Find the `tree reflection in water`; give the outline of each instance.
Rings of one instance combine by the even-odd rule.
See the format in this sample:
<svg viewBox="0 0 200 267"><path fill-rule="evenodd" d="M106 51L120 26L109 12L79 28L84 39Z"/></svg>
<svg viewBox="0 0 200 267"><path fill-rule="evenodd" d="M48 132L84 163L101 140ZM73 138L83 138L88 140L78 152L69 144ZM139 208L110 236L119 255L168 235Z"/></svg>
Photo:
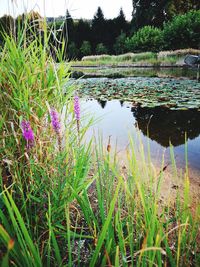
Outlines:
<svg viewBox="0 0 200 267"><path fill-rule="evenodd" d="M107 101L106 100L98 99L97 100L97 101L100 105L102 108L103 109L104 109L107 103Z"/></svg>
<svg viewBox="0 0 200 267"><path fill-rule="evenodd" d="M147 131L150 138L158 143L164 147L169 147L169 142L171 142L173 146L177 146L185 143L185 132L188 139L193 139L198 136L199 136L200 132L200 112L196 110L171 110L167 108L149 108L133 107L131 110L136 120L137 125L144 135L147 135Z"/></svg>

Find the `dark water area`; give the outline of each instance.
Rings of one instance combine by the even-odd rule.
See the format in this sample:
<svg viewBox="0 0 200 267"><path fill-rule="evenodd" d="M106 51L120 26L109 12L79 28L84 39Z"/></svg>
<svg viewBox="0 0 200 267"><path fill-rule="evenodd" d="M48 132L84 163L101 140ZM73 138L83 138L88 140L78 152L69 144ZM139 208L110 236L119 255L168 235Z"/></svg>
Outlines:
<svg viewBox="0 0 200 267"><path fill-rule="evenodd" d="M81 107L83 111L98 120L88 131L88 138L94 135L98 138L101 134L105 144L107 143L109 136L111 136L111 141L114 146L117 140L117 151L125 151L129 145L130 137L139 145L138 132L144 146L144 150L147 154L148 146L150 144L151 156L153 162L161 162L163 153L165 154L165 163L170 163L170 141L174 148L174 153L176 161L178 167L185 168L185 140L187 140L187 151L189 167L200 172L200 111L196 110L171 110L167 108L158 107L154 108L144 108L137 106L133 106L132 102L126 102L118 100L108 100L110 101L88 98L83 98L81 101Z"/></svg>

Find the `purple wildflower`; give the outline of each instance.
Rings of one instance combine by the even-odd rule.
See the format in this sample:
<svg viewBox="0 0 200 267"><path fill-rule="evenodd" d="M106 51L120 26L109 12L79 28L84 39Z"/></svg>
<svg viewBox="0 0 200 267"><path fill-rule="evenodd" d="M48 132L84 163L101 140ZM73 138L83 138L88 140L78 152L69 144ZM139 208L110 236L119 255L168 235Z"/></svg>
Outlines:
<svg viewBox="0 0 200 267"><path fill-rule="evenodd" d="M61 126L58 111L57 113L56 109L52 108L50 112L51 122L52 122L52 126L55 132L58 134L60 133Z"/></svg>
<svg viewBox="0 0 200 267"><path fill-rule="evenodd" d="M57 137L59 149L61 152L61 126L59 114L55 108L51 108L50 113L51 120L52 124L52 126L54 130L57 135Z"/></svg>
<svg viewBox="0 0 200 267"><path fill-rule="evenodd" d="M34 144L34 134L32 129L30 125L30 122L28 121L23 120L21 124L22 132L22 134L24 138L27 142L27 148L29 148L33 146Z"/></svg>
<svg viewBox="0 0 200 267"><path fill-rule="evenodd" d="M76 120L79 121L80 119L80 108L79 97L76 95L74 98L74 111Z"/></svg>

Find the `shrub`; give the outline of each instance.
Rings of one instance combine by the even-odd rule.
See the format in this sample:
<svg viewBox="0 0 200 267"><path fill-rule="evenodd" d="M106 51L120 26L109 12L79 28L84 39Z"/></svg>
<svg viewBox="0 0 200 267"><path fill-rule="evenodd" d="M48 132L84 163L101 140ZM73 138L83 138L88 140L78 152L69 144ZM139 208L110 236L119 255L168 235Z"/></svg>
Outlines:
<svg viewBox="0 0 200 267"><path fill-rule="evenodd" d="M116 43L114 45L114 49L117 55L118 54L122 54L126 52L125 42L126 38L126 35L123 31L116 39Z"/></svg>
<svg viewBox="0 0 200 267"><path fill-rule="evenodd" d="M106 46L102 43L98 43L100 44L97 44L96 48L96 52L98 55L103 54L107 54L107 51L108 53Z"/></svg>
<svg viewBox="0 0 200 267"><path fill-rule="evenodd" d="M181 49L190 47L193 48L198 48L200 45L200 10L196 11L191 11L186 14L177 16L171 21L165 24L163 29L163 33L164 47L168 49Z"/></svg>
<svg viewBox="0 0 200 267"><path fill-rule="evenodd" d="M80 50L83 56L90 55L91 53L91 45L89 41L83 41L82 46L81 44Z"/></svg>
<svg viewBox="0 0 200 267"><path fill-rule="evenodd" d="M132 52L137 51L156 51L160 50L161 47L163 42L162 41L162 32L160 29L150 26L145 26L136 32L131 38L127 38L125 43L127 50Z"/></svg>
<svg viewBox="0 0 200 267"><path fill-rule="evenodd" d="M67 48L68 52L67 55L69 59L73 59L78 57L78 50L75 43L73 42L71 42L70 44L69 42L68 49Z"/></svg>

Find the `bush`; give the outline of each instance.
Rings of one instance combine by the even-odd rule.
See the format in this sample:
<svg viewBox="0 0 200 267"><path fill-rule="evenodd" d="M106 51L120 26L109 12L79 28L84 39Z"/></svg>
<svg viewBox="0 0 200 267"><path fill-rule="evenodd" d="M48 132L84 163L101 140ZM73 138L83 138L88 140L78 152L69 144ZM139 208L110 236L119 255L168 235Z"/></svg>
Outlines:
<svg viewBox="0 0 200 267"><path fill-rule="evenodd" d="M86 56L91 54L91 45L89 41L83 41L82 45L81 45L80 49L82 56Z"/></svg>
<svg viewBox="0 0 200 267"><path fill-rule="evenodd" d="M127 38L125 44L126 47L128 51L134 52L135 51L157 51L161 49L163 43L162 38L162 31L159 29L155 27L149 26L145 26L136 32L131 38Z"/></svg>
<svg viewBox="0 0 200 267"><path fill-rule="evenodd" d="M199 48L200 46L200 10L196 11L191 11L186 14L177 16L173 20L169 22L164 25L163 33L164 47L168 49L181 49L190 47L193 48Z"/></svg>
<svg viewBox="0 0 200 267"><path fill-rule="evenodd" d="M126 35L123 31L116 39L116 43L114 45L114 49L117 55L118 54L122 54L126 52L125 42L126 38Z"/></svg>
<svg viewBox="0 0 200 267"><path fill-rule="evenodd" d="M107 54L108 52L107 48L106 47L103 43L98 43L100 44L97 44L96 48L96 52L98 55L103 54Z"/></svg>
<svg viewBox="0 0 200 267"><path fill-rule="evenodd" d="M69 43L68 47L67 51L68 49L67 57L68 55L68 59L74 59L78 57L78 50L75 43L74 42L70 42L72 43Z"/></svg>

